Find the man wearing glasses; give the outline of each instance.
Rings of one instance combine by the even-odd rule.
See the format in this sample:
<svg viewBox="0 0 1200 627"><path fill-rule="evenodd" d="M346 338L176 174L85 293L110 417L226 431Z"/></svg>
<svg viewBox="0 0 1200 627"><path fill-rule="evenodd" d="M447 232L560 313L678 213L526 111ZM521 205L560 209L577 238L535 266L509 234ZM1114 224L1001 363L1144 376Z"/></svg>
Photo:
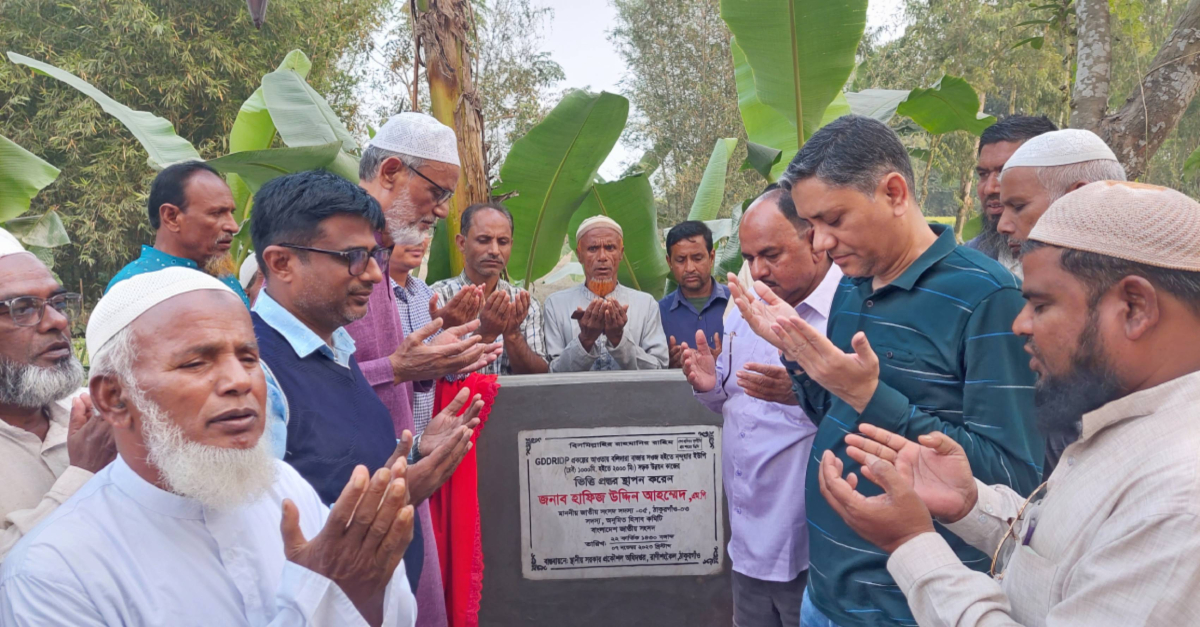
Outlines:
<svg viewBox="0 0 1200 627"><path fill-rule="evenodd" d="M1037 375L1037 421L1040 431L1072 440L1047 482L1026 494L975 479L963 447L942 432L921 435L916 442L867 424L846 438L850 457L862 465L861 476L884 489L883 495L864 497L861 481L828 452L820 464L820 491L835 510L859 535L890 554L887 567L920 625L1061 626L1194 625L1200 623L1200 534L1196 533L1200 509L1200 281L1200 204L1175 190L1134 183L1101 180L1057 199L1037 222L1022 249L1026 303L1011 330L1024 339ZM967 568L934 529L933 520L986 554L992 576ZM1140 224L1136 238L1124 226Z"/></svg>
<svg viewBox="0 0 1200 627"><path fill-rule="evenodd" d="M70 324L80 313L81 296L64 290L36 257L26 251L12 235L0 228L0 478L0 560L16 542L115 458L116 451L108 424L93 414L88 394L76 395L83 381L83 367L72 353Z"/></svg>

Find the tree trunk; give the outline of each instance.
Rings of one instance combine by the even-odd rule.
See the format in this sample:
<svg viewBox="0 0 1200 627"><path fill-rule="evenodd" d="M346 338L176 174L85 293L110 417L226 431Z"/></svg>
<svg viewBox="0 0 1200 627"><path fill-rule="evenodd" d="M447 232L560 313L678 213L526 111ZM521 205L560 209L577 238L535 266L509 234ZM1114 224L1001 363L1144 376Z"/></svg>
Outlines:
<svg viewBox="0 0 1200 627"><path fill-rule="evenodd" d="M1078 38L1077 43L1077 66L1070 118L1070 127L1080 129L1098 129L1107 111L1111 71L1111 47L1110 20L1108 0L1076 0Z"/></svg>
<svg viewBox="0 0 1200 627"><path fill-rule="evenodd" d="M1102 119L1097 127L1088 127L1103 138L1113 150L1124 167L1130 180L1136 179L1144 173L1149 162L1165 140L1173 131L1200 87L1200 0L1190 0L1176 24L1175 28L1160 49L1140 83L1119 111Z"/></svg>
<svg viewBox="0 0 1200 627"><path fill-rule="evenodd" d="M474 18L469 0L413 0L414 32L418 52L423 48L433 116L456 131L461 168L455 194L450 203L445 232L452 276L461 272L465 263L454 241L459 231L461 212L471 204L488 201L490 196L483 144L483 121L479 99L473 83L471 62L473 58L470 36L474 27Z"/></svg>

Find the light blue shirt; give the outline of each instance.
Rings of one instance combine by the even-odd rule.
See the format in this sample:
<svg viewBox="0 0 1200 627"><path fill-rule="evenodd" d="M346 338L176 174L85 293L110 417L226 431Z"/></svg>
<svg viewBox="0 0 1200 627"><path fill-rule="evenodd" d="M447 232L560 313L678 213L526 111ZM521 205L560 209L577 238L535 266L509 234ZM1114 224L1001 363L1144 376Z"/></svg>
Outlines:
<svg viewBox="0 0 1200 627"><path fill-rule="evenodd" d="M299 357L304 358L318 351L340 366L350 369L350 360L356 349L355 341L344 328L337 329L332 335L332 347L328 344L289 311L274 301L265 289L260 292L252 310L260 316L264 322L280 333L291 346ZM273 453L282 460L286 452L287 425L289 413L286 397L270 369L262 362L268 390L268 424Z"/></svg>
<svg viewBox="0 0 1200 627"><path fill-rule="evenodd" d="M105 288L105 292L111 289L116 283L140 274L157 271L169 267L184 267L199 270L199 266L193 260L174 256L159 250L151 246L143 245L139 257L125 266L113 277ZM232 274L217 278L231 289L241 298L246 306L250 308L250 302L237 277Z"/></svg>

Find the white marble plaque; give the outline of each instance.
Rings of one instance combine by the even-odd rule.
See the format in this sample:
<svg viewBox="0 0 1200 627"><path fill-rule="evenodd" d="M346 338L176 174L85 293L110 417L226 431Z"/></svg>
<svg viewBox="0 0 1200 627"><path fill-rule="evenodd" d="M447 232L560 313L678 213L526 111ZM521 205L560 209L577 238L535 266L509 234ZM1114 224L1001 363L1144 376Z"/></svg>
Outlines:
<svg viewBox="0 0 1200 627"><path fill-rule="evenodd" d="M720 573L723 565L722 489L720 467L721 428L706 425L694 426L531 430L518 433L523 566L523 577L536 580L650 576L694 576Z"/></svg>

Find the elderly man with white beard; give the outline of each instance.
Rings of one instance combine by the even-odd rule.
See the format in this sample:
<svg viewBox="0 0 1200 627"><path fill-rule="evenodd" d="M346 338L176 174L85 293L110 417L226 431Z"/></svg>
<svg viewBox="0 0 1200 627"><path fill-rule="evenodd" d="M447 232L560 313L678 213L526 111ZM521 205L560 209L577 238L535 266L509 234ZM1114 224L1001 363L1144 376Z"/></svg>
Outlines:
<svg viewBox="0 0 1200 627"><path fill-rule="evenodd" d="M0 526L0 559L24 536L116 456L109 426L93 414L87 394L74 395L83 380L83 368L70 347L70 321L79 314L80 295L67 292L35 256L27 252L12 235L0 228L0 434Z"/></svg>
<svg viewBox="0 0 1200 627"><path fill-rule="evenodd" d="M7 626L332 625L409 626L415 624L415 603L400 560L412 536L413 510L407 503L406 462L400 452L370 477L367 467L357 466L336 504L326 509L314 489L289 466L273 458L264 433L266 386L250 315L237 295L215 278L184 268L170 268L121 281L97 304L88 324L87 343L91 357L90 390L96 409L113 430L119 457L17 544L0 571L0 623Z"/></svg>

